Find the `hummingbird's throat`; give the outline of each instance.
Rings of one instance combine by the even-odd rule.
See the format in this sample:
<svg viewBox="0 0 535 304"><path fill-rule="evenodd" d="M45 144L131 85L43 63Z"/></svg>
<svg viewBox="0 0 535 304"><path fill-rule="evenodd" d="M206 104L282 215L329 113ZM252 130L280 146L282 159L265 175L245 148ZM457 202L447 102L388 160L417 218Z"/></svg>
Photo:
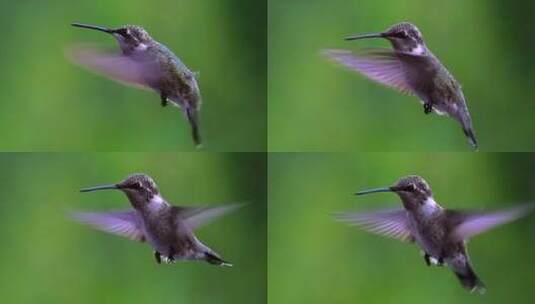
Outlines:
<svg viewBox="0 0 535 304"><path fill-rule="evenodd" d="M419 43L415 46L415 47L410 50L409 53L415 55L424 55L426 51L426 50L425 46Z"/></svg>
<svg viewBox="0 0 535 304"><path fill-rule="evenodd" d="M442 208L437 204L433 198L434 197L428 197L423 201L419 207L419 211L424 215L431 215L435 213L436 211L440 211Z"/></svg>
<svg viewBox="0 0 535 304"><path fill-rule="evenodd" d="M144 51L149 47L144 43L139 43L139 44L135 46L135 51Z"/></svg>
<svg viewBox="0 0 535 304"><path fill-rule="evenodd" d="M158 193L150 198L148 203L147 206L149 210L153 211L157 211L168 204Z"/></svg>

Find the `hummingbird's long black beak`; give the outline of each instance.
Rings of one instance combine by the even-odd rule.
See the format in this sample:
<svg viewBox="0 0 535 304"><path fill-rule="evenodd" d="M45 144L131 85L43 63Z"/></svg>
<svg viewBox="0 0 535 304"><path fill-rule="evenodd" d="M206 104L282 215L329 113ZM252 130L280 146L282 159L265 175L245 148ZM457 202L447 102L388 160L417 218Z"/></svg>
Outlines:
<svg viewBox="0 0 535 304"><path fill-rule="evenodd" d="M350 36L345 37L344 39L349 41L351 40L355 40L373 38L385 38L387 34L383 33L369 33L371 34L366 34Z"/></svg>
<svg viewBox="0 0 535 304"><path fill-rule="evenodd" d="M115 189L120 189L119 185L115 184L111 184L113 185L104 185L92 187L81 189L80 192L89 192L102 190Z"/></svg>
<svg viewBox="0 0 535 304"><path fill-rule="evenodd" d="M77 27L83 28L96 30L112 34L116 31L115 30L102 26L91 25L87 24L77 23L76 22L71 24L72 26Z"/></svg>
<svg viewBox="0 0 535 304"><path fill-rule="evenodd" d="M377 188L360 191L355 193L355 195L363 195L372 193L385 192L391 192L395 191L391 188L393 187L384 187L380 188Z"/></svg>

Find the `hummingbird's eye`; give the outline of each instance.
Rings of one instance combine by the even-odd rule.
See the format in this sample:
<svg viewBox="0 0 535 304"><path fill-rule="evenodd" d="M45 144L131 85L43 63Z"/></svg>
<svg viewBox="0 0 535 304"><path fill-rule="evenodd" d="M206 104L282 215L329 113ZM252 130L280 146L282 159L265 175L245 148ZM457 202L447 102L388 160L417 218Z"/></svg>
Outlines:
<svg viewBox="0 0 535 304"><path fill-rule="evenodd" d="M115 31L115 32L119 34L124 37L127 37L129 34L128 29L122 28Z"/></svg>
<svg viewBox="0 0 535 304"><path fill-rule="evenodd" d="M405 31L400 31L398 35L400 38L408 38L408 33Z"/></svg>
<svg viewBox="0 0 535 304"><path fill-rule="evenodd" d="M413 184L409 184L407 187L407 191L412 192L416 191L416 186Z"/></svg>

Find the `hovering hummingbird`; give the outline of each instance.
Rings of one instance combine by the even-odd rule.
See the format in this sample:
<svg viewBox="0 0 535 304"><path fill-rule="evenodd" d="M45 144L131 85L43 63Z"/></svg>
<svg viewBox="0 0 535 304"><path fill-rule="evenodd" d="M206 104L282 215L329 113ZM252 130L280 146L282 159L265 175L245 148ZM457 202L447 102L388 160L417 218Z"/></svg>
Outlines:
<svg viewBox="0 0 535 304"><path fill-rule="evenodd" d="M87 68L121 83L155 91L159 94L162 108L170 102L182 110L191 127L192 138L197 147L201 144L198 113L201 105L201 97L195 74L187 68L185 64L171 51L164 45L154 40L142 27L134 25L127 25L114 29L100 26L76 23L72 23L72 26L96 30L110 34L117 40L121 49L121 53L107 53L86 47L74 49L69 55L75 62Z"/></svg>
<svg viewBox="0 0 535 304"><path fill-rule="evenodd" d="M380 192L393 192L400 196L404 209L397 209L383 210L365 213L345 213L336 215L336 219L358 226L372 233L394 238L407 242L414 243L422 249L426 265L447 266L453 270L463 286L472 292L485 293L485 286L472 269L466 246L468 239L494 227L514 220L525 215L535 208L533 204L520 206L506 211L494 212L464 211L450 210L442 207L435 201L430 187L424 179L418 176L407 176L398 180L393 186L362 191L355 193L359 195Z"/></svg>
<svg viewBox="0 0 535 304"><path fill-rule="evenodd" d="M194 230L223 215L237 209L240 205L232 205L209 208L210 207L197 207L173 206L162 197L155 182L148 176L144 174L133 174L119 183L88 188L79 191L88 192L109 189L115 189L124 192L135 210L100 213L86 212L77 212L73 214L74 219L100 230L128 238L135 241L146 242L154 249L154 256L158 264L162 261L169 263L179 260L203 260L211 264L222 266L233 266L224 260L214 251L199 241L194 234Z"/></svg>
<svg viewBox="0 0 535 304"><path fill-rule="evenodd" d="M461 87L461 86L449 72L427 47L420 32L416 26L410 23L404 22L392 26L384 32L346 37L345 40L353 40L371 38L386 38L392 45L394 50L384 49L369 49L355 54L345 50L326 50L325 54L339 63L359 72L372 80L397 89L405 93L416 95L422 102L425 114L429 114L433 111L440 115L448 115L459 122L472 147L477 149L477 143L473 128L471 119Z"/></svg>

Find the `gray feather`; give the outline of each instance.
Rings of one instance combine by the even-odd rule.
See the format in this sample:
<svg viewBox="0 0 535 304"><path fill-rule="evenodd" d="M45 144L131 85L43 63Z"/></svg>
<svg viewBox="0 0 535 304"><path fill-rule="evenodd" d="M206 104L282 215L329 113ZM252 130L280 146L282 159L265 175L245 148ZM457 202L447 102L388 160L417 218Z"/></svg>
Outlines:
<svg viewBox="0 0 535 304"><path fill-rule="evenodd" d="M140 220L137 215L136 211L118 211L114 212L99 213L87 212L73 212L71 217L80 222L89 225L96 229L128 238L137 241L144 241L145 239L140 223Z"/></svg>
<svg viewBox="0 0 535 304"><path fill-rule="evenodd" d="M409 225L409 221L407 215L407 211L403 209L390 209L388 210L382 210L374 212L362 213L342 213L334 215L337 220L357 226L369 232L392 238L396 238L403 241L412 241L412 234Z"/></svg>
<svg viewBox="0 0 535 304"><path fill-rule="evenodd" d="M82 47L80 46L69 49L67 53L68 57L77 64L83 67L123 84L145 89L150 89L149 83L155 80L160 72L156 61L142 58L132 58L119 53L107 53L88 46Z"/></svg>
<svg viewBox="0 0 535 304"><path fill-rule="evenodd" d="M242 204L232 204L234 205L229 205L214 207L193 207L173 206L173 208L176 208L178 212L178 216L182 218L191 229L195 229L203 226L207 224L220 217L230 213L238 209L244 205Z"/></svg>
<svg viewBox="0 0 535 304"><path fill-rule="evenodd" d="M407 75L403 68L402 64L392 51L384 49L379 49L377 50L371 50L360 53L355 53L345 50L325 50L324 53L329 57L339 63L351 69L359 72L370 79L387 86L395 88L405 93L413 93L413 90L409 84Z"/></svg>
<svg viewBox="0 0 535 304"><path fill-rule="evenodd" d="M453 236L458 238L460 240L466 240L474 236L487 231L498 226L505 224L526 215L535 208L535 204L528 204L504 211L494 212L481 212L459 211L448 211L447 215L453 224L452 231Z"/></svg>

